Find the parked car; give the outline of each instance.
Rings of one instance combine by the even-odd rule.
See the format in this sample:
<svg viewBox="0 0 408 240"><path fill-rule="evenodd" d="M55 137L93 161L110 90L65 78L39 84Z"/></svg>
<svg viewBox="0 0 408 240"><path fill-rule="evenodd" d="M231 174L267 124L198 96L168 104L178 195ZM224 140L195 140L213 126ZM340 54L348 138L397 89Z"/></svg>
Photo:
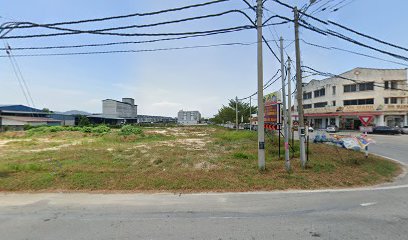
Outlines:
<svg viewBox="0 0 408 240"><path fill-rule="evenodd" d="M326 132L333 132L333 133L338 131L340 129L335 125L329 125L328 127L327 125Z"/></svg>
<svg viewBox="0 0 408 240"><path fill-rule="evenodd" d="M402 129L402 133L404 134L408 134L408 126L403 126Z"/></svg>
<svg viewBox="0 0 408 240"><path fill-rule="evenodd" d="M400 132L400 131L394 128L393 128L386 126L378 126L373 128L373 133L376 134L387 134L392 135L399 134Z"/></svg>

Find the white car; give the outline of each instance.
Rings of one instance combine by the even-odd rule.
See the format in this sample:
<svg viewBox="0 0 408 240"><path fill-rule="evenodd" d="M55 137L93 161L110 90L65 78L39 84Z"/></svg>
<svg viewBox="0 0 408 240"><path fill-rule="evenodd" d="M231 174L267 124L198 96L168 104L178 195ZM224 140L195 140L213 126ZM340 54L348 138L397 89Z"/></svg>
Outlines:
<svg viewBox="0 0 408 240"><path fill-rule="evenodd" d="M327 125L326 132L333 132L333 133L338 131L338 127L335 125L329 125L328 127Z"/></svg>
<svg viewBox="0 0 408 240"><path fill-rule="evenodd" d="M408 126L403 126L401 129L403 134L408 134Z"/></svg>

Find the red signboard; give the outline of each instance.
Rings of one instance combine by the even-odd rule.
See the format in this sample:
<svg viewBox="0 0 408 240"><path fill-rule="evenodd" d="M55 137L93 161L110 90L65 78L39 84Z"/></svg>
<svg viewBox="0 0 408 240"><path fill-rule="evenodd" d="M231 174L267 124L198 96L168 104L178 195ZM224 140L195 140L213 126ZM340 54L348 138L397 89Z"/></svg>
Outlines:
<svg viewBox="0 0 408 240"><path fill-rule="evenodd" d="M264 119L265 124L273 125L277 125L281 123L280 104L278 103L276 104L265 104L265 108Z"/></svg>
<svg viewBox="0 0 408 240"><path fill-rule="evenodd" d="M359 118L361 122L364 126L366 126L373 120L373 116L372 115L368 115L366 116L359 116Z"/></svg>

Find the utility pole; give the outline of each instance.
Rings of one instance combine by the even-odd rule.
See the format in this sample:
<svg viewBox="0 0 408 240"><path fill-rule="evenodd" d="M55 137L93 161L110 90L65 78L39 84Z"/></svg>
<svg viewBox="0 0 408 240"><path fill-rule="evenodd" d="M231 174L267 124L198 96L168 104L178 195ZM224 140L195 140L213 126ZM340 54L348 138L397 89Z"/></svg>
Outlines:
<svg viewBox="0 0 408 240"><path fill-rule="evenodd" d="M253 96L250 96L249 99L249 127L251 131L252 129L251 122L252 116L252 112L251 99L252 101L251 97Z"/></svg>
<svg viewBox="0 0 408 240"><path fill-rule="evenodd" d="M296 74L297 92L297 96L299 124L298 133L299 133L300 149L300 159L302 166L302 168L306 168L305 144L305 130L303 106L303 93L301 65L300 53L299 34L299 14L296 6L294 9L294 14L295 36L296 59Z"/></svg>
<svg viewBox="0 0 408 240"><path fill-rule="evenodd" d="M238 97L236 97L235 112L236 110L236 120L235 118L236 122L235 124L236 128L236 131L238 131Z"/></svg>
<svg viewBox="0 0 408 240"><path fill-rule="evenodd" d="M282 85L282 89L283 111L284 117L283 115L284 136L285 156L285 167L288 172L290 171L289 149L289 141L288 120L288 114L286 100L285 75L284 77L284 62L285 64L284 58L283 39L284 38L280 37L280 44L281 64L281 70L282 76L281 74Z"/></svg>
<svg viewBox="0 0 408 240"><path fill-rule="evenodd" d="M257 61L258 83L258 129L257 127L258 135L258 166L260 170L265 170L265 143L264 122L264 113L263 90L263 59L262 46L263 42L262 35L262 17L263 5L262 0L257 0Z"/></svg>
<svg viewBox="0 0 408 240"><path fill-rule="evenodd" d="M289 56L288 57L288 66L287 71L288 95L288 124L289 132L292 132L292 124L291 109L292 103L291 99L292 97L291 80L291 60ZM289 135L289 139L293 138L292 137L290 133Z"/></svg>

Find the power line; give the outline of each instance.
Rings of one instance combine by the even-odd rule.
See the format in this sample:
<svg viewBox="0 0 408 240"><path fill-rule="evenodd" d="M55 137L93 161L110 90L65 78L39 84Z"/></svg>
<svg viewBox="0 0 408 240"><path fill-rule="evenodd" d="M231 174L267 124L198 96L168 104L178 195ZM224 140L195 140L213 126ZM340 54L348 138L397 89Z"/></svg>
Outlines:
<svg viewBox="0 0 408 240"><path fill-rule="evenodd" d="M299 25L305 28L318 33L326 36L329 35L336 37L355 44L372 50L391 56L406 61L408 61L408 57L407 57L393 53L365 44L346 36L334 31L330 30L323 30L312 25L303 20L301 21L305 24L299 23Z"/></svg>
<svg viewBox="0 0 408 240"><path fill-rule="evenodd" d="M138 17L151 16L165 13L174 12L180 11L188 9L201 7L230 1L231 0L217 0L213 1L196 4L190 5L174 8L167 9L158 11L142 13L135 13L124 15L115 16L99 18L80 20L74 21L58 22L47 24L44 25L51 27L52 26L67 25L84 23L106 21L116 19L120 19L134 17ZM20 26L17 28L30 28L37 27L39 26L35 26L29 25L27 26Z"/></svg>
<svg viewBox="0 0 408 240"><path fill-rule="evenodd" d="M20 88L23 93L25 99L29 107L30 105L30 103L25 89L22 83L22 81L14 63L10 55L10 54L9 50L6 50L7 54L5 57L8 57L12 66L13 70L14 73L19 84ZM7 49L7 46L5 42L4 44Z"/></svg>
<svg viewBox="0 0 408 240"><path fill-rule="evenodd" d="M383 61L400 65L408 67L408 64L406 64L394 61L381 58L370 55L357 52L340 48L331 46L330 47L324 46L314 43L312 43L308 42L303 39L301 39L301 41L308 45L324 49L329 50L336 50L354 54L357 55L366 57L374 59Z"/></svg>
<svg viewBox="0 0 408 240"><path fill-rule="evenodd" d="M334 77L350 81L358 84L363 83L367 83L363 81L360 81L352 79L339 75L337 75L332 73L319 71L313 68L306 66L302 66L302 68L304 68L314 71L308 73L316 73L322 76L330 77ZM393 90L408 91L407 89L393 88ZM374 83L374 86L382 88L384 88L385 90L385 86L379 85ZM307 72L309 71L304 71Z"/></svg>
<svg viewBox="0 0 408 240"><path fill-rule="evenodd" d="M103 51L81 52L59 53L55 53L33 54L24 54L14 55L14 57L29 57L50 56L61 56L82 55L102 54L119 53L130 53L151 52L164 51L177 50L188 49L207 48L211 47L230 46L234 46L238 45L243 46L247 46L252 45L258 43L256 42L245 43L241 42L234 42L232 43L224 43L218 44L204 45L188 46L180 47L160 48L150 49L128 50L121 50ZM0 55L0 57L7 57L7 55Z"/></svg>
<svg viewBox="0 0 408 240"><path fill-rule="evenodd" d="M273 84L282 77L281 76L281 75L277 77L276 78L277 74L282 70L278 69L274 75L264 84L263 88L264 90ZM251 95L244 98L238 100L244 100L256 95L259 92L256 92Z"/></svg>
<svg viewBox="0 0 408 240"><path fill-rule="evenodd" d="M136 36L143 37L166 36L171 36L194 35L201 34L214 33L228 31L240 31L248 29L252 29L256 27L250 25L242 25L242 26L226 28L211 30L200 31L184 32L179 32L157 33L119 33L105 32L89 31L91 32L86 31L68 32L53 33L47 34L20 35L8 36L0 37L6 39L13 39L30 38L49 37L66 35L81 34L86 33L104 35L118 36L129 37Z"/></svg>
<svg viewBox="0 0 408 240"><path fill-rule="evenodd" d="M192 35L179 37L163 38L147 40L137 41L122 41L118 42L98 43L92 44L70 45L49 46L33 47L19 47L13 48L14 51L19 50L27 50L58 49L74 48L93 47L108 46L121 45L136 44L151 43L165 41L179 40L183 39L199 37L210 36L218 34L229 33L233 31L224 31L226 32L221 32L204 34ZM0 48L0 50L7 50L4 48Z"/></svg>
<svg viewBox="0 0 408 240"><path fill-rule="evenodd" d="M408 58L404 56L382 50L378 48L370 46L348 37L332 30L323 30L314 26L307 22L303 20L301 20L304 24L299 23L299 25L305 28L323 35L330 35L350 42L370 49L393 57L401 59L408 62ZM317 21L326 25L333 24L339 26L343 26L332 21L327 22L318 18L302 13L303 14ZM293 7L287 4L283 3L278 0L272 0L288 8L293 9ZM381 41L385 44L390 45L391 43L386 42L364 34L365 36L373 39L374 40ZM358 32L349 28L347 29L357 33L359 33ZM391 44L395 47L401 47L394 44Z"/></svg>
<svg viewBox="0 0 408 240"><path fill-rule="evenodd" d="M384 41L374 37L368 35L357 31L345 26L335 22L328 20L329 23L356 34L375 41L392 47L400 49L406 51L408 51L408 48L403 47L395 44Z"/></svg>
<svg viewBox="0 0 408 240"><path fill-rule="evenodd" d="M351 1L341 6L336 8L337 9L332 10L332 12L335 12L341 9L342 8L343 8L349 5L355 1L356 0L351 0Z"/></svg>
<svg viewBox="0 0 408 240"><path fill-rule="evenodd" d="M231 10L223 12L212 14L204 15L193 17L180 19L169 21L137 25L131 25L115 27L99 29L89 30L82 30L74 29L49 26L49 24L39 24L30 22L20 23L18 24L27 24L39 27L56 30L63 31L67 31L72 33L70 34L81 34L86 33L91 34L95 34L112 35L112 33L106 33L104 32L119 30L138 28L156 27L157 26L179 23L210 18L218 17L233 13L237 13L241 14L247 18L251 23L253 23L251 18L244 12L239 10ZM113 35L122 35L126 33L116 33ZM18 26L14 28L15 30ZM66 33L62 35L67 35Z"/></svg>

